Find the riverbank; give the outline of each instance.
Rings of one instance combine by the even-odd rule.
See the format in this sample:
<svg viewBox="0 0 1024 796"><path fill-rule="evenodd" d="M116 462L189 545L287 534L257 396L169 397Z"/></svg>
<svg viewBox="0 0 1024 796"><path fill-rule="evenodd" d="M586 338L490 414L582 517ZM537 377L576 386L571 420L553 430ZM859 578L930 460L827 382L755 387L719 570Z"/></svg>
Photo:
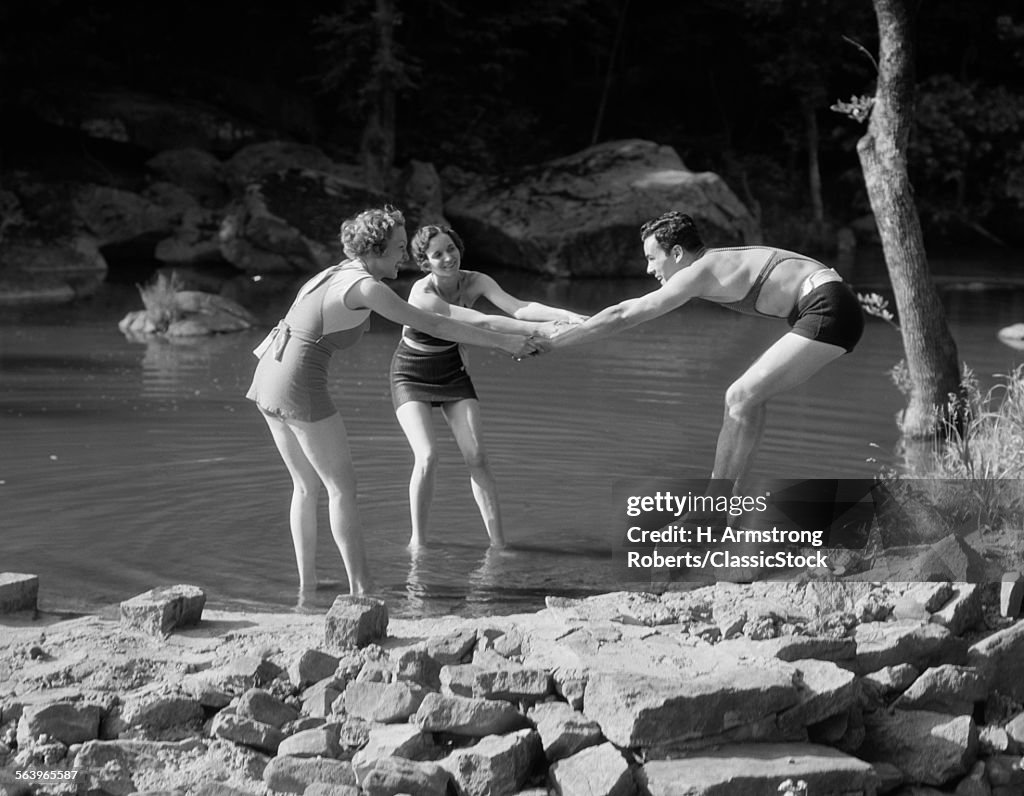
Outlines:
<svg viewBox="0 0 1024 796"><path fill-rule="evenodd" d="M0 760L7 794L20 793L15 771L78 771L77 782L37 781L36 792L114 794L374 794L549 794L775 794L784 779L805 780L809 794L962 793L1020 794L1024 789L1024 622L1000 615L1000 587L957 583L842 583L832 580L793 584L720 584L660 595L622 592L579 600L552 597L540 612L485 618L384 619L384 603L339 598L325 615L203 611L197 625L153 633L139 620L91 615L71 617L24 612L0 617Z"/></svg>

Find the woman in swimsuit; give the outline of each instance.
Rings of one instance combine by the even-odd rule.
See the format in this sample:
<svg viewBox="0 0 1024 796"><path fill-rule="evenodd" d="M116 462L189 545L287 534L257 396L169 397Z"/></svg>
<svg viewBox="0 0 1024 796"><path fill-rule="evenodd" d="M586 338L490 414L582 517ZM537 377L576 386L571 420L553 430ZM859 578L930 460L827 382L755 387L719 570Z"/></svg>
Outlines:
<svg viewBox="0 0 1024 796"><path fill-rule="evenodd" d="M466 370L459 345L446 335L433 336L406 325L391 364L390 378L396 415L416 458L409 487L412 532L410 547L425 545L429 510L432 499L437 459L432 407L439 406L468 467L473 495L479 508L492 547L503 547L505 542L501 522L496 484L483 447L479 401ZM411 240L412 259L428 274L413 285L408 301L413 305L483 329L526 334L552 335L556 325L581 322L584 317L568 311L521 300L505 292L490 275L460 268L465 246L452 228L431 225L421 228ZM513 317L480 313L470 308L482 297Z"/></svg>
<svg viewBox="0 0 1024 796"><path fill-rule="evenodd" d="M774 343L726 390L724 419L718 440L712 478L734 493L749 469L763 434L767 400L799 385L830 362L853 349L863 333L864 319L858 298L836 271L805 255L766 246L706 249L690 215L671 211L643 225L640 235L650 274L662 284L660 289L606 308L581 325L557 335L552 341L540 344L543 350L561 348L612 334L660 316L698 297L740 312L787 320L791 330Z"/></svg>
<svg viewBox="0 0 1024 796"><path fill-rule="evenodd" d="M287 314L254 353L260 358L247 397L258 404L294 483L289 522L302 591L316 589L317 499L321 484L327 489L331 531L345 566L351 593L360 594L371 589L356 499L356 479L343 420L334 407L327 390L327 367L333 352L355 345L366 327L371 311L399 323L464 343L495 347L520 357L535 350L522 334L504 333L462 323L409 305L380 281L396 277L399 264L407 258L407 237L402 214L392 207L365 211L343 223L340 236L347 260L314 276L302 287Z"/></svg>

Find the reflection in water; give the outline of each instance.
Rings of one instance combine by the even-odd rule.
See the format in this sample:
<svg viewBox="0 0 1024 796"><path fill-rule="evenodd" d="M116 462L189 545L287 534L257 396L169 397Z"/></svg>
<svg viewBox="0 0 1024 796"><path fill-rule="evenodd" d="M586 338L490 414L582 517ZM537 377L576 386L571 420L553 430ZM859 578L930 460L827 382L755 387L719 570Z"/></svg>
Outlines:
<svg viewBox="0 0 1024 796"><path fill-rule="evenodd" d="M236 335L221 334L204 337L169 338L161 336L126 336L130 341L145 346L142 361L142 395L155 398L175 396L182 386L195 382L197 373L207 373L214 381L217 376L213 366L220 360L238 355L238 341Z"/></svg>
<svg viewBox="0 0 1024 796"><path fill-rule="evenodd" d="M115 326L126 308L102 305L92 318L81 308L0 319L0 527L4 540L0 569L40 573L43 607L116 602L161 584L192 583L207 590L210 605L274 606L323 612L347 586L338 556L321 556L320 578L327 588L297 596L287 514L291 486L259 414L244 396L256 361L251 353L266 329L198 339L127 341ZM386 368L398 338L398 328L377 318L359 346L341 353L330 366L331 392L350 433L372 574L395 615L536 610L548 594L573 596L625 587L610 558L613 483L626 477L705 477L711 465L726 386L786 327L698 303L603 342L518 363L496 352L473 350L471 369L484 409L488 451L498 481L510 550L489 552L454 439L439 433L440 460L431 530L434 546L410 552L406 485L412 457L392 410ZM900 464L894 418L902 399L887 374L902 355L898 333L880 321L871 321L857 351L831 365L831 371L770 405L771 422L752 475L785 478L862 478ZM996 341L996 330L1024 318L1024 293L947 295L947 308L961 355L987 387L1022 360L1024 354ZM651 288L644 280L552 282L501 276L514 292L587 312ZM274 322L294 291L282 289L260 316Z"/></svg>

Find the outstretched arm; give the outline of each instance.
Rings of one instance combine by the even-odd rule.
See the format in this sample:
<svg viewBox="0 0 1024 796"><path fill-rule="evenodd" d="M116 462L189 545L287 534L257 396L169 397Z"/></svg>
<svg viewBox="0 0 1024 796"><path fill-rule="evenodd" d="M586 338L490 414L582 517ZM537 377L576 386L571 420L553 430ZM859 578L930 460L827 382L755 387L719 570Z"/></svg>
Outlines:
<svg viewBox="0 0 1024 796"><path fill-rule="evenodd" d="M695 275L680 271L659 289L640 297L629 299L606 308L582 323L556 335L543 347L546 351L587 342L614 334L665 314L698 295Z"/></svg>
<svg viewBox="0 0 1024 796"><path fill-rule="evenodd" d="M500 315L483 313L469 308L451 304L434 293L414 289L408 301L413 306L426 311L449 317L459 322L479 328L510 334L528 335L553 331L546 328L544 324L512 318Z"/></svg>
<svg viewBox="0 0 1024 796"><path fill-rule="evenodd" d="M475 278L481 294L499 309L516 319L527 321L559 321L582 322L587 317L568 310L548 306L538 302L527 302L513 296L500 287L494 279L488 275L477 272Z"/></svg>
<svg viewBox="0 0 1024 796"><path fill-rule="evenodd" d="M345 301L352 309L367 308L394 322L422 330L441 338L467 344L498 348L516 356L522 356L530 353L535 349L524 336L517 334L507 334L467 325L451 318L422 310L404 301L388 287L370 279L363 279L355 284L348 292Z"/></svg>

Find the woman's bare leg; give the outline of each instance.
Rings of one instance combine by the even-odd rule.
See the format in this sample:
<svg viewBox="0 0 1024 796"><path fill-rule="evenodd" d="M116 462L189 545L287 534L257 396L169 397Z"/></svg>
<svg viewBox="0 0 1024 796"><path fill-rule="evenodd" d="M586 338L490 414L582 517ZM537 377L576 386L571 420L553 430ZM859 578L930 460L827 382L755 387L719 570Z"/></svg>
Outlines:
<svg viewBox="0 0 1024 796"><path fill-rule="evenodd" d="M287 421L306 457L327 489L331 531L345 566L352 594L362 594L373 589L367 566L361 522L357 502L357 483L345 427L340 414L335 414L317 422Z"/></svg>
<svg viewBox="0 0 1024 796"><path fill-rule="evenodd" d="M293 481L293 491L290 506L289 521L301 590L311 590L317 587L316 564L317 534L317 503L321 482L314 468L307 458L295 435L285 422L277 418L264 414L276 446L284 461Z"/></svg>
<svg viewBox="0 0 1024 796"><path fill-rule="evenodd" d="M436 439L430 405L425 402L411 401L402 404L396 411L396 416L414 453L414 464L409 483L409 499L412 531L409 547L426 545L429 512L434 490L437 462Z"/></svg>
<svg viewBox="0 0 1024 796"><path fill-rule="evenodd" d="M443 412L470 472L472 490L492 546L504 548L505 542L501 519L497 486L484 449L479 401L475 399L467 399L443 405Z"/></svg>

